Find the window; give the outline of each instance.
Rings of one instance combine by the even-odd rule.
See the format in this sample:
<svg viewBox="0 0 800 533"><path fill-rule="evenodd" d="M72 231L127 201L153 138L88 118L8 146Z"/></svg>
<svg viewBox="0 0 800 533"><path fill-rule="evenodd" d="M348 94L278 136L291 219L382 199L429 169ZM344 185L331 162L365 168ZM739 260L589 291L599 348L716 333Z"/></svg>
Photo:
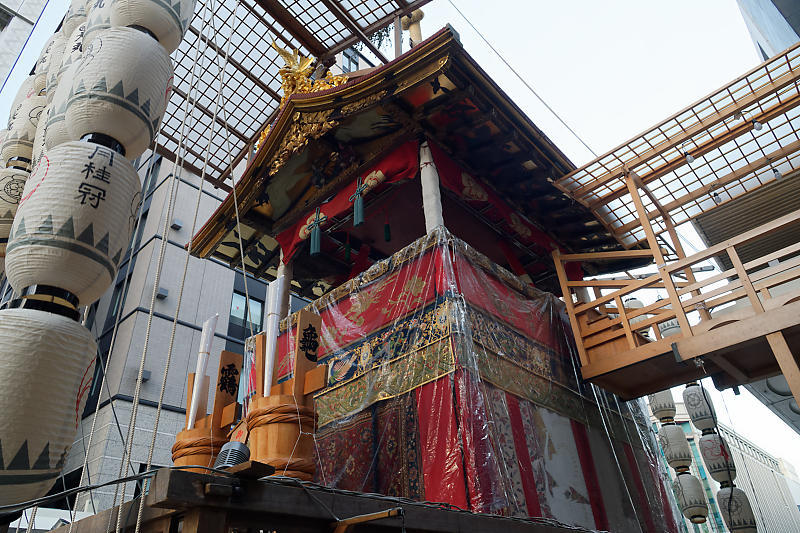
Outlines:
<svg viewBox="0 0 800 533"><path fill-rule="evenodd" d="M342 54L342 69L344 73L352 72L358 70L359 64L358 52L355 48L351 48L345 49Z"/></svg>
<svg viewBox="0 0 800 533"><path fill-rule="evenodd" d="M6 28L14 17L15 16L4 7L0 5L0 32Z"/></svg>
<svg viewBox="0 0 800 533"><path fill-rule="evenodd" d="M250 298L248 307L246 296L236 290L233 294L229 322L229 336L243 339L250 336L251 332L256 333L261 331L263 318L263 302L252 297ZM249 309L249 320L245 319L247 306Z"/></svg>

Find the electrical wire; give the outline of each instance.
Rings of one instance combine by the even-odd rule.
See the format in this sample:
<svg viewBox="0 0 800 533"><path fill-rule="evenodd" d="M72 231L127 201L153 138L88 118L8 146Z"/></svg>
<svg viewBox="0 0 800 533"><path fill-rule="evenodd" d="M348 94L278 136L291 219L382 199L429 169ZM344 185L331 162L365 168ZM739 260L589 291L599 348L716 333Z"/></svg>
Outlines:
<svg viewBox="0 0 800 533"><path fill-rule="evenodd" d="M481 39L492 51L511 71L539 101L595 158L600 157L555 111L537 92L530 84L505 58L477 28L455 4L452 0L447 0L450 4Z"/></svg>

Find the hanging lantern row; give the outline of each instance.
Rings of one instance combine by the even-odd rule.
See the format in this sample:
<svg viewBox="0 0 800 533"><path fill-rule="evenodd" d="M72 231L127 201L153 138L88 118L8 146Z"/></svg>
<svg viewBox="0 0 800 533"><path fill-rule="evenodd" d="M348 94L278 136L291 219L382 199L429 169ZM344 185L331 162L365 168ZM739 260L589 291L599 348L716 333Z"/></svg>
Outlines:
<svg viewBox="0 0 800 533"><path fill-rule="evenodd" d="M146 0L73 0L58 32L46 43L32 76L24 81L13 103L7 131L0 135L0 260L15 297L0 308L0 379L6 385L0 392L0 445L5 467L0 472L0 505L16 504L44 495L55 483L74 438L92 378L97 348L92 334L79 323L79 307L95 303L112 284L129 243L141 199L141 183L132 162L151 145L163 117L172 88L173 68L169 54L179 46L194 11L194 0L179 0L175 3ZM14 517L0 517L0 524Z"/></svg>
<svg viewBox="0 0 800 533"><path fill-rule="evenodd" d="M698 382L689 382L683 392L684 403L694 426L703 433L699 441L700 451L707 469L712 477L721 487L717 493L717 502L724 521L729 529L738 533L755 533L757 529L755 517L747 495L742 490L735 486L736 470L730 449L718 429L716 414L713 404L706 390Z"/></svg>
<svg viewBox="0 0 800 533"><path fill-rule="evenodd" d="M669 389L648 396L649 404L654 415L660 420L659 441L669 466L675 470L676 475L673 487L678 504L683 515L693 523L698 524L705 523L708 515L708 506L704 491L699 479L690 472L692 461L692 455L687 439L681 426L675 423L674 418L676 410L672 395Z"/></svg>

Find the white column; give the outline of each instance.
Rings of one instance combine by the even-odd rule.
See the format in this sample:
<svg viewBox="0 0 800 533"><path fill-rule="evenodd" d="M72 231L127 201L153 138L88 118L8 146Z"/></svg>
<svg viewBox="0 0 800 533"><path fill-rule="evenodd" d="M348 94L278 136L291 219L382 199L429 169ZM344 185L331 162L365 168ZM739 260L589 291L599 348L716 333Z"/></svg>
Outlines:
<svg viewBox="0 0 800 533"><path fill-rule="evenodd" d="M283 286L281 291L282 297L279 307L279 320L285 318L289 315L291 295L291 284L293 276L293 265L292 261L285 263L283 261L283 254L281 251L281 258L277 270L277 279L281 279Z"/></svg>
<svg viewBox="0 0 800 533"><path fill-rule="evenodd" d="M433 161L430 149L426 140L420 146L420 163L421 181L424 213L426 229L426 233L429 234L436 228L440 226L444 226L438 173Z"/></svg>

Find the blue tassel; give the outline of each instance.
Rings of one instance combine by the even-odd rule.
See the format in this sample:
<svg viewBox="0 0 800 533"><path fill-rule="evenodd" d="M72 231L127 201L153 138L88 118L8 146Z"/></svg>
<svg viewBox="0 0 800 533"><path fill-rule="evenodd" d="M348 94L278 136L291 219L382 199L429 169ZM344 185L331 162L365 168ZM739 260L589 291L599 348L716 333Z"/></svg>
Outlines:
<svg viewBox="0 0 800 533"><path fill-rule="evenodd" d="M363 200L362 196L359 194L355 196L353 204L354 205L353 218L353 226L355 227L359 226L364 223L364 209Z"/></svg>
<svg viewBox="0 0 800 533"><path fill-rule="evenodd" d="M321 231L317 223L313 228L311 232L310 239L310 255L313 256L320 254L321 250Z"/></svg>

